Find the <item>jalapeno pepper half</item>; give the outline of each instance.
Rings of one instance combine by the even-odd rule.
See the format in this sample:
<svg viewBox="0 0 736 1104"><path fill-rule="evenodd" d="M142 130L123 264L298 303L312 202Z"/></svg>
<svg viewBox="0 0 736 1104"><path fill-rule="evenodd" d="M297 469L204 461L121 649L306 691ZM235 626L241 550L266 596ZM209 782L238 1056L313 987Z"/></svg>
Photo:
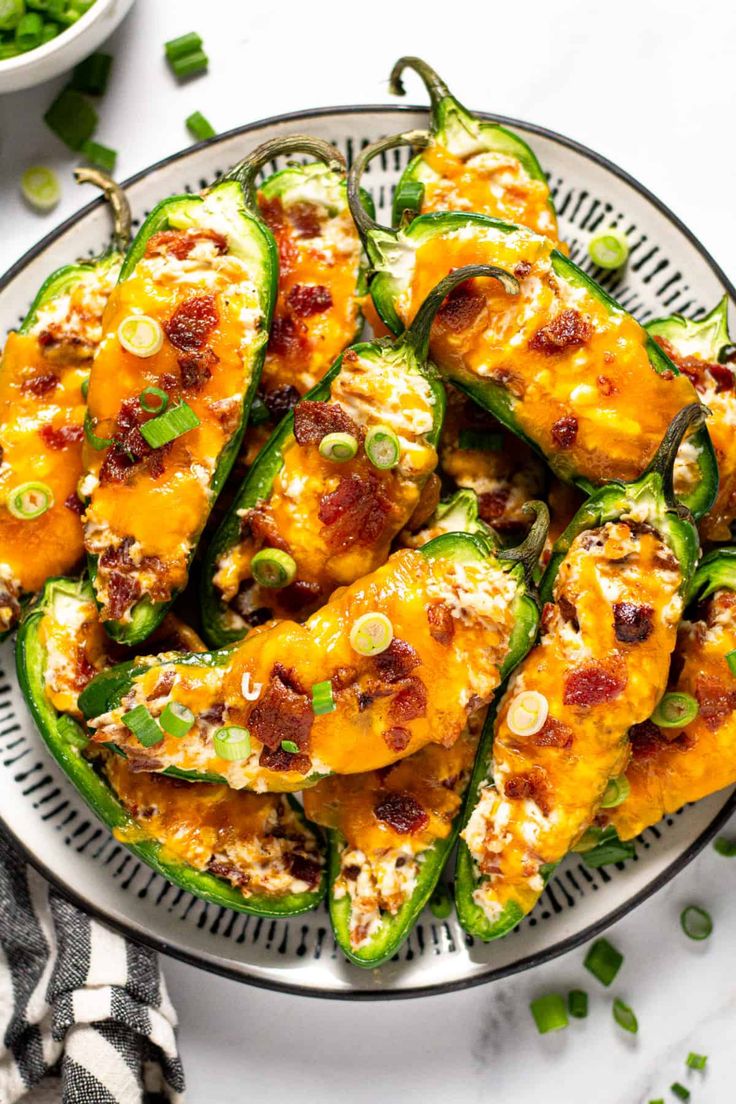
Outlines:
<svg viewBox="0 0 736 1104"><path fill-rule="evenodd" d="M77 707L78 686L91 671L111 662L111 652L118 651L102 630L90 584L68 579L51 579L19 629L16 654L19 681L28 706L51 754L88 804L122 844L169 881L215 905L264 916L294 915L314 907L324 894L325 884L320 833L306 821L299 806L286 796L240 793L203 783L182 789L175 782L161 777L134 773L125 759L88 741ZM175 633L193 644L191 630Z"/></svg>
<svg viewBox="0 0 736 1104"><path fill-rule="evenodd" d="M416 531L405 530L400 537L401 543L407 547L420 548L434 538L445 533L460 532L482 535L495 547L501 546L496 532L480 518L478 497L472 489L462 488L446 499L440 502L434 512L427 520L423 528Z"/></svg>
<svg viewBox="0 0 736 1104"><path fill-rule="evenodd" d="M110 179L95 170L76 170L77 181L95 183L109 199L114 219L113 243L100 257L62 267L46 279L18 330L9 333L0 364L0 455L4 463L0 475L0 639L14 627L20 615L22 598L39 590L48 577L73 570L83 555L81 512L83 508L76 489L82 472L82 431L85 407L84 392L92 358L101 336L101 319L104 306L117 278L130 232L130 213L123 193Z"/></svg>
<svg viewBox="0 0 736 1104"><path fill-rule="evenodd" d="M331 164L340 162L332 147L313 139L293 136L266 143L201 195L176 196L160 203L146 219L128 254L104 316L104 336L91 373L86 427L85 540L91 577L107 632L120 643L137 644L151 633L187 580L189 566L207 517L238 452L262 364L275 296L278 266L275 242L258 211L254 181L258 169L278 154L303 150Z"/></svg>
<svg viewBox="0 0 736 1104"><path fill-rule="evenodd" d="M402 549L376 571L339 592L304 624L284 621L254 629L238 647L198 656L163 656L149 665L122 665L95 677L80 697L80 706L95 732L95 739L135 756L137 766L189 778L205 776L237 788L286 791L300 789L331 773L355 773L388 765L433 742L449 746L460 736L469 714L488 703L503 676L526 653L536 633L538 612L529 581L548 527L546 506L532 505L539 517L521 546L495 553L483 536L458 533L443 534L419 550ZM189 708L196 719L189 733L180 740L155 732L161 712L172 700ZM223 742L232 728L239 732L238 753L226 758ZM144 742L134 734L143 717L146 727Z"/></svg>
<svg viewBox="0 0 736 1104"><path fill-rule="evenodd" d="M426 86L431 102L430 138L425 148L410 161L396 187L393 204L394 226L416 215L443 210L470 210L526 226L557 241L557 220L546 177L533 151L517 134L498 124L476 118L451 95L445 83L427 63L416 57L402 57L395 64L390 77L390 91L398 95L404 95L402 75L406 68L415 70Z"/></svg>
<svg viewBox="0 0 736 1104"><path fill-rule="evenodd" d="M462 925L475 936L487 941L506 934L537 902L548 875L593 822L610 782L625 771L630 753L628 731L647 718L664 691L678 625L699 553L697 530L674 498L673 469L676 453L687 430L704 416L699 404L693 404L675 417L650 468L637 483L608 485L591 496L559 539L542 582L543 611L541 640L515 672L493 718L489 719L470 792L456 876L456 901Z"/></svg>
<svg viewBox="0 0 736 1104"><path fill-rule="evenodd" d="M644 472L675 413L697 397L693 386L638 323L547 239L527 229L472 213L456 212L421 215L400 231L378 226L359 203L357 190L364 167L378 152L416 140L416 133L379 141L359 154L348 178L351 207L375 273L370 288L375 306L389 328L398 334L416 312L416 306L441 274L468 263L493 263L515 273L521 293L510 299L499 284L475 280L459 287L440 311L433 326L430 353L442 374L540 452L560 478L589 490L614 479L632 482ZM717 490L717 461L704 425L686 443L699 478L684 500L697 518L709 510Z"/></svg>
<svg viewBox="0 0 736 1104"><path fill-rule="evenodd" d="M469 276L482 273L508 282L513 291L514 279L499 270L471 268L450 274L430 293L411 327L398 339L383 338L353 346L340 356L324 380L288 414L250 471L209 548L203 572L202 613L207 639L218 647L243 637L250 627L273 617L305 616L324 603L336 586L349 584L385 563L393 539L415 512L425 484L437 465L437 445L445 409L444 389L426 358L431 320L448 292ZM267 575L270 559L290 566L276 580Z"/></svg>

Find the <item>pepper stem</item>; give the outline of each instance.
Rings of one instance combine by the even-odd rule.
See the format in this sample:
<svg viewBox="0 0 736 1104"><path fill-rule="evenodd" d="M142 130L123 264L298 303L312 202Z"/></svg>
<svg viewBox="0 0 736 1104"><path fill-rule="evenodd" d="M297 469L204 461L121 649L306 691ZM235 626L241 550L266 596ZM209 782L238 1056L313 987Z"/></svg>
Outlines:
<svg viewBox="0 0 736 1104"><path fill-rule="evenodd" d="M655 455L641 478L643 478L654 473L659 474L662 480L664 497L668 508L677 509L680 505L675 495L674 486L674 465L678 451L688 431L704 424L708 411L702 404L695 402L681 409L669 425Z"/></svg>
<svg viewBox="0 0 736 1104"><path fill-rule="evenodd" d="M377 232L395 235L396 231L389 227L383 227L370 216L363 206L360 196L361 178L369 162L376 156L390 149L406 145L424 147L429 143L429 134L425 131L418 130L383 138L364 148L357 156L348 175L347 193L352 217L366 246L371 235Z"/></svg>
<svg viewBox="0 0 736 1104"><path fill-rule="evenodd" d="M498 279L507 295L517 295L520 289L518 281L512 274L501 268L490 265L476 264L462 267L453 271L443 278L428 294L418 311L413 321L397 343L409 346L420 361L427 361L431 327L437 312L448 294L460 284L469 279L482 277Z"/></svg>
<svg viewBox="0 0 736 1104"><path fill-rule="evenodd" d="M497 559L505 562L522 564L527 581L531 579L546 541L550 519L549 511L547 505L541 501L533 500L524 504L522 511L527 514L534 514L534 520L526 537L522 543L516 547L503 550L497 554Z"/></svg>
<svg viewBox="0 0 736 1104"><path fill-rule="evenodd" d="M101 189L105 198L109 202L113 217L113 240L117 251L122 253L126 251L131 237L131 211L126 195L120 187L111 177L99 170L91 168L75 168L74 173L75 178L78 183L90 183Z"/></svg>
<svg viewBox="0 0 736 1104"><path fill-rule="evenodd" d="M332 145L315 137L297 134L274 138L260 145L226 173L224 179L237 180L241 185L244 192L246 205L253 214L258 214L256 176L265 164L279 156L291 153L304 153L313 157L335 172L346 173L346 164L343 155Z"/></svg>
<svg viewBox="0 0 736 1104"><path fill-rule="evenodd" d="M441 101L451 95L447 86L434 69L427 63L418 57L410 56L405 56L398 59L394 65L389 80L389 90L391 94L401 96L405 95L405 88L402 76L404 69L412 69L419 75L429 93L433 118L435 123Z"/></svg>

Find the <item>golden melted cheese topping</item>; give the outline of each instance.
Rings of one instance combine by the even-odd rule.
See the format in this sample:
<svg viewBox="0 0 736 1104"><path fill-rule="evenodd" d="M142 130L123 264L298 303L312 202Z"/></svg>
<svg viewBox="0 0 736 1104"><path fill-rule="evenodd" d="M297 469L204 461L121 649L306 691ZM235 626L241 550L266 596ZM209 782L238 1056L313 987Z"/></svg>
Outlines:
<svg viewBox="0 0 736 1104"><path fill-rule="evenodd" d="M44 684L47 698L58 712L82 718L77 703L79 695L90 678L109 664L112 645L101 624L95 602L90 598L81 597L56 588L52 607L41 620L39 635L45 656Z"/></svg>
<svg viewBox="0 0 736 1104"><path fill-rule="evenodd" d="M474 897L491 921L498 918L507 904L518 901L526 913L543 888L541 867L559 862L593 820L609 780L623 772L629 758L628 729L647 718L663 693L681 611L681 574L672 553L654 532L617 522L578 535L560 567L554 589L554 604L544 610L542 639L517 669L500 704L494 732L492 770L463 834L482 880ZM542 694L550 709L544 725L531 736L517 736L509 724L509 712L516 698L524 691Z"/></svg>
<svg viewBox="0 0 736 1104"><path fill-rule="evenodd" d="M736 781L736 694L733 676L726 661L726 655L736 649L736 596L730 589L715 592L709 603L703 620L681 623L672 671L683 668L669 688L697 699L699 711L695 719L683 728L659 728L650 721L631 732L632 758L626 773L631 788L629 796L620 806L601 812L601 821L614 825L621 839L631 839L666 815Z"/></svg>

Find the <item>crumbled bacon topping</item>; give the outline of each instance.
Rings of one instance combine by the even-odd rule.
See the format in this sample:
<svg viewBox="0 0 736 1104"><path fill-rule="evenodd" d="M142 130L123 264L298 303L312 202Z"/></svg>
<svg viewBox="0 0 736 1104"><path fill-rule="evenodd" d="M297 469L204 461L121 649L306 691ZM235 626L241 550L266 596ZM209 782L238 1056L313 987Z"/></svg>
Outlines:
<svg viewBox="0 0 736 1104"><path fill-rule="evenodd" d="M82 441L84 434L82 425L67 425L56 427L46 423L39 432L42 439L49 449L59 451L65 449L68 445Z"/></svg>
<svg viewBox="0 0 736 1104"><path fill-rule="evenodd" d="M484 492L478 496L478 510L480 518L488 523L493 523L504 515L510 495L510 487L506 486L492 492Z"/></svg>
<svg viewBox="0 0 736 1104"><path fill-rule="evenodd" d="M547 355L557 354L571 348L582 346L588 341L592 333L592 326L578 311L569 308L564 310L551 322L538 330L530 340L529 345L532 350Z"/></svg>
<svg viewBox="0 0 736 1104"><path fill-rule="evenodd" d="M578 430L578 419L573 415L566 415L559 419L552 425L551 432L552 439L555 445L561 449L567 449L572 447L576 441Z"/></svg>
<svg viewBox="0 0 736 1104"><path fill-rule="evenodd" d="M321 285L311 285L297 284L291 288L287 296L287 303L293 314L300 318L304 318L323 313L331 308L333 304L332 296L328 287Z"/></svg>
<svg viewBox="0 0 736 1104"><path fill-rule="evenodd" d="M391 720L402 724L425 716L427 708L427 689L422 680L416 676L410 676L404 680L404 685L394 696L390 704L389 713Z"/></svg>
<svg viewBox="0 0 736 1104"><path fill-rule="evenodd" d="M393 726L383 732L383 738L389 748L395 752L400 752L404 751L411 741L411 732L406 728L399 726Z"/></svg>
<svg viewBox="0 0 736 1104"><path fill-rule="evenodd" d="M307 884L313 890L319 883L321 876L321 866L319 862L297 853L289 853L286 857L287 866L292 877Z"/></svg>
<svg viewBox="0 0 736 1104"><path fill-rule="evenodd" d="M357 543L370 544L376 542L385 530L386 520L393 510L391 499L384 492L380 479L372 473L364 474L352 473L342 477L334 491L322 494L317 515L323 524L329 544L336 550L344 550Z"/></svg>
<svg viewBox="0 0 736 1104"><path fill-rule="evenodd" d="M172 315L163 327L171 344L181 352L188 353L201 349L205 346L211 332L217 325L219 318L214 295L210 294L200 294L188 298L179 303Z"/></svg>
<svg viewBox="0 0 736 1104"><path fill-rule="evenodd" d="M50 393L57 387L60 381L58 376L52 372L40 373L32 377L23 380L20 391L24 394L31 394L37 397L41 397Z"/></svg>
<svg viewBox="0 0 736 1104"><path fill-rule="evenodd" d="M633 757L637 759L644 759L657 754L661 748L667 745L668 741L658 726L651 719L632 726L629 730L629 737L631 744Z"/></svg>
<svg viewBox="0 0 736 1104"><path fill-rule="evenodd" d="M202 349L184 353L177 360L179 368L182 387L186 390L199 391L212 376L212 371L219 361L219 357L209 346Z"/></svg>
<svg viewBox="0 0 736 1104"><path fill-rule="evenodd" d="M303 356L308 350L308 332L305 324L288 316L275 318L271 327L268 344L268 353L287 358Z"/></svg>
<svg viewBox="0 0 736 1104"><path fill-rule="evenodd" d="M319 207L308 201L300 201L289 206L287 213L289 219L293 226L298 230L301 237L312 238L319 236L322 228L322 218Z"/></svg>
<svg viewBox="0 0 736 1104"><path fill-rule="evenodd" d="M535 766L528 771L513 775L507 778L504 785L504 791L506 796L514 800L532 800L537 804L543 815L548 816L551 810L551 806L548 780L545 772L542 768Z"/></svg>
<svg viewBox="0 0 736 1104"><path fill-rule="evenodd" d="M299 445L318 444L328 433L343 432L359 437L359 427L338 403L315 401L301 401L294 409L294 435Z"/></svg>
<svg viewBox="0 0 736 1104"><path fill-rule="evenodd" d="M574 737L573 730L566 724L548 715L543 726L534 736L530 738L529 742L539 747L548 747L567 748L572 745Z"/></svg>
<svg viewBox="0 0 736 1104"><path fill-rule="evenodd" d="M563 700L565 705L588 706L600 704L615 699L623 690L626 683L620 676L598 664L589 664L575 669L566 677Z"/></svg>
<svg viewBox="0 0 736 1104"><path fill-rule="evenodd" d="M307 750L314 717L310 698L294 680L292 672L277 664L265 690L250 712L248 724L251 734L265 746L274 751L280 747L283 741L292 741L302 753Z"/></svg>
<svg viewBox="0 0 736 1104"><path fill-rule="evenodd" d="M389 793L378 802L374 809L374 813L377 819L387 824L396 832L403 835L417 833L426 827L429 822L428 814L414 797L407 793Z"/></svg>
<svg viewBox="0 0 736 1104"><path fill-rule="evenodd" d="M296 406L300 398L300 393L294 385L286 384L269 390L262 398L273 421L278 421Z"/></svg>
<svg viewBox="0 0 736 1104"><path fill-rule="evenodd" d="M139 426L152 416L143 411L137 398L130 398L123 401L118 416L113 436L113 443L108 450L100 470L100 483L123 482L140 461L145 461L152 476L157 479L163 474L165 457L171 446L165 445L157 449L151 448L141 434Z"/></svg>
<svg viewBox="0 0 736 1104"><path fill-rule="evenodd" d="M65 500L64 504L66 508L80 517L84 511L84 506L76 493L77 492L71 492Z"/></svg>
<svg viewBox="0 0 736 1104"><path fill-rule="evenodd" d="M413 669L419 665L421 660L414 648L406 642L395 637L385 651L374 657L374 662L383 681L390 683L395 683L407 677Z"/></svg>
<svg viewBox="0 0 736 1104"><path fill-rule="evenodd" d="M430 636L440 644L446 646L450 644L454 636L455 626L450 608L444 602L434 602L427 607L427 618L429 625Z"/></svg>
<svg viewBox="0 0 736 1104"><path fill-rule="evenodd" d="M615 634L617 641L625 643L640 643L648 639L653 630L652 620L654 611L652 607L626 601L613 604Z"/></svg>
<svg viewBox="0 0 736 1104"><path fill-rule="evenodd" d="M186 230L168 230L157 232L150 237L147 243L145 252L145 256L166 255L171 255L180 260L186 259L197 244L205 241L213 244L217 253L221 255L227 252L228 245L227 240L222 234L206 228L198 229L191 228Z"/></svg>
<svg viewBox="0 0 736 1104"><path fill-rule="evenodd" d="M485 300L483 295L474 289L473 282L469 280L462 283L452 290L438 311L436 317L436 325L440 331L445 330L457 335L471 326L478 318L485 306Z"/></svg>
<svg viewBox="0 0 736 1104"><path fill-rule="evenodd" d="M730 689L717 679L703 675L699 675L696 682L695 696L699 706L700 715L705 725L712 731L717 731L729 715L736 710L736 690Z"/></svg>

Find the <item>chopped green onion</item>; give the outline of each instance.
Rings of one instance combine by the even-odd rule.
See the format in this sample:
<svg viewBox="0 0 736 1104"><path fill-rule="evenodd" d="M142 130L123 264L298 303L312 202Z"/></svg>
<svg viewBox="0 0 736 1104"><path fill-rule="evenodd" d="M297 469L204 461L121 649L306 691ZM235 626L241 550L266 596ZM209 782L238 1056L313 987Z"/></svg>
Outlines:
<svg viewBox="0 0 736 1104"><path fill-rule="evenodd" d="M658 1100L653 1100L649 1101L649 1104L665 1104L665 1101L661 1098L656 1099Z"/></svg>
<svg viewBox="0 0 736 1104"><path fill-rule="evenodd" d="M15 517L22 520L32 520L44 515L54 504L54 496L51 488L44 483L31 481L19 485L9 491L6 500L7 509Z"/></svg>
<svg viewBox="0 0 736 1104"><path fill-rule="evenodd" d="M198 111L190 115L185 121L188 129L194 138L198 141L203 141L211 138L216 135L215 129L209 121Z"/></svg>
<svg viewBox="0 0 736 1104"><path fill-rule="evenodd" d="M675 1082L670 1087L672 1093L682 1101L688 1101L691 1095L688 1089L679 1082Z"/></svg>
<svg viewBox="0 0 736 1104"><path fill-rule="evenodd" d="M45 21L42 29L41 38L41 45L55 38L62 31L58 24L49 21Z"/></svg>
<svg viewBox="0 0 736 1104"><path fill-rule="evenodd" d="M293 741L286 739L281 741L281 748L285 751L290 754L299 754L299 748L297 744Z"/></svg>
<svg viewBox="0 0 736 1104"><path fill-rule="evenodd" d="M398 464L400 455L400 446L398 437L392 429L384 425L373 426L367 433L365 440L365 450L368 457L373 466L380 470L390 470Z"/></svg>
<svg viewBox="0 0 736 1104"><path fill-rule="evenodd" d="M624 960L624 956L605 939L599 939L591 946L584 960L584 965L604 986L609 986L615 978Z"/></svg>
<svg viewBox="0 0 736 1104"><path fill-rule="evenodd" d="M558 994L548 994L530 1002L530 1010L534 1019L538 1032L542 1034L566 1028L569 1024L564 998Z"/></svg>
<svg viewBox="0 0 736 1104"><path fill-rule="evenodd" d="M88 394L89 388L90 378L88 374L81 382L80 389L82 397L86 402Z"/></svg>
<svg viewBox="0 0 736 1104"><path fill-rule="evenodd" d="M694 1052L689 1052L686 1062L687 1067L694 1070L703 1070L706 1066L707 1060L707 1056L698 1054Z"/></svg>
<svg viewBox="0 0 736 1104"><path fill-rule="evenodd" d="M729 668L730 674L736 675L736 649L726 654L725 658Z"/></svg>
<svg viewBox="0 0 736 1104"><path fill-rule="evenodd" d="M628 258L630 249L626 235L613 226L591 238L588 244L588 252L593 263L599 267L608 270L614 270L622 267Z"/></svg>
<svg viewBox="0 0 736 1104"><path fill-rule="evenodd" d="M173 61L202 48L202 38L195 32L190 32L164 43L164 47L166 56L169 61Z"/></svg>
<svg viewBox="0 0 736 1104"><path fill-rule="evenodd" d="M349 639L352 648L359 654L365 656L373 656L384 652L390 645L393 639L393 626L389 618L381 612L368 612L357 618L351 629Z"/></svg>
<svg viewBox="0 0 736 1104"><path fill-rule="evenodd" d="M87 409L85 414L84 427L84 433L87 441L91 447L97 451L101 451L110 446L113 442L113 438L104 438L99 436L94 432L93 425L96 424Z"/></svg>
<svg viewBox="0 0 736 1104"><path fill-rule="evenodd" d="M96 52L77 64L73 72L69 87L75 90L93 95L102 95L106 91L113 60L111 54Z"/></svg>
<svg viewBox="0 0 736 1104"><path fill-rule="evenodd" d="M50 106L44 116L47 126L72 150L80 150L84 142L91 138L97 126L98 116L94 107L81 93L69 88L63 90Z"/></svg>
<svg viewBox="0 0 736 1104"><path fill-rule="evenodd" d="M213 738L215 752L219 757L228 761L239 761L245 759L250 755L251 747L251 740L249 730L238 726L226 726L216 731Z"/></svg>
<svg viewBox="0 0 736 1104"><path fill-rule="evenodd" d="M39 211L46 212L54 208L60 200L61 192L58 177L54 171L44 166L33 166L24 171L21 178L21 192L30 206Z"/></svg>
<svg viewBox="0 0 736 1104"><path fill-rule="evenodd" d="M25 14L25 5L23 0L0 0L0 31L14 31Z"/></svg>
<svg viewBox="0 0 736 1104"><path fill-rule="evenodd" d="M182 436L186 433L200 425L200 421L196 414L188 404L182 401L156 417L140 425L140 432L148 444L153 448L161 447Z"/></svg>
<svg viewBox="0 0 736 1104"><path fill-rule="evenodd" d="M444 882L439 882L435 888L430 898L429 906L432 913L437 919L442 920L446 919L451 915L453 906L451 897L448 888Z"/></svg>
<svg viewBox="0 0 736 1104"><path fill-rule="evenodd" d="M485 432L467 429L462 429L459 434L458 444L460 449L465 450L473 450L497 452L501 450L503 446L503 434L500 432Z"/></svg>
<svg viewBox="0 0 736 1104"><path fill-rule="evenodd" d="M128 352L140 358L148 358L158 353L163 345L163 330L158 320L143 314L136 314L125 317L118 326L117 335L121 345Z"/></svg>
<svg viewBox="0 0 736 1104"><path fill-rule="evenodd" d="M270 413L265 403L261 397L256 395L251 404L249 415L249 421L251 425L258 425L270 421Z"/></svg>
<svg viewBox="0 0 736 1104"><path fill-rule="evenodd" d="M81 152L86 160L109 174L114 172L118 152L114 149L93 141L87 139L83 144L81 148Z"/></svg>
<svg viewBox="0 0 736 1104"><path fill-rule="evenodd" d="M636 1016L631 1008L618 998L613 1001L613 1017L617 1024L623 1029L633 1034L638 1033L638 1022Z"/></svg>
<svg viewBox="0 0 736 1104"><path fill-rule="evenodd" d="M568 1008L570 1015L576 1018L586 1018L588 1014L588 996L587 992L576 989L568 992Z"/></svg>
<svg viewBox="0 0 736 1104"><path fill-rule="evenodd" d="M164 733L146 707L141 704L122 716L122 722L133 734L144 747L151 747L161 742L164 738Z"/></svg>
<svg viewBox="0 0 736 1104"><path fill-rule="evenodd" d="M324 459L339 463L345 462L355 457L358 447L357 439L351 434L339 432L333 432L323 437L319 445L319 453Z"/></svg>
<svg viewBox="0 0 736 1104"><path fill-rule="evenodd" d="M693 721L697 715L699 710L698 703L695 698L688 694L676 692L671 692L664 695L654 710L651 719L656 725L667 728L684 727Z"/></svg>
<svg viewBox="0 0 736 1104"><path fill-rule="evenodd" d="M198 50L176 59L170 62L171 67L176 77L180 79L186 78L207 70L209 58L204 51Z"/></svg>
<svg viewBox="0 0 736 1104"><path fill-rule="evenodd" d="M194 713L187 707L180 702L172 701L167 704L160 717L160 725L165 732L173 737L180 738L186 735L193 726L195 719Z"/></svg>
<svg viewBox="0 0 736 1104"><path fill-rule="evenodd" d="M321 715L329 713L335 710L336 706L333 694L332 685L330 680L315 683L312 687L312 710L315 715Z"/></svg>
<svg viewBox="0 0 736 1104"><path fill-rule="evenodd" d="M624 774L609 781L600 804L600 808L613 808L618 806L624 802L628 797L630 793L630 783Z"/></svg>
<svg viewBox="0 0 736 1104"><path fill-rule="evenodd" d="M7 43L0 43L0 61L18 56L21 52L17 45L13 42Z"/></svg>
<svg viewBox="0 0 736 1104"><path fill-rule="evenodd" d="M275 589L283 588L293 582L297 573L297 565L292 556L282 550L270 548L263 548L251 559L251 573L256 582L262 586Z"/></svg>
<svg viewBox="0 0 736 1104"><path fill-rule="evenodd" d="M736 857L736 839L728 839L724 837L718 837L714 844L714 850L720 855L724 857L731 858Z"/></svg>
<svg viewBox="0 0 736 1104"><path fill-rule="evenodd" d="M28 12L21 19L17 25L15 31L15 40L22 53L36 48L41 42L42 37L43 19L37 12Z"/></svg>
<svg viewBox="0 0 736 1104"><path fill-rule="evenodd" d="M680 917L680 923L683 931L689 938L698 941L706 940L711 934L713 929L713 922L710 913L698 906L691 905L683 910Z"/></svg>
<svg viewBox="0 0 736 1104"><path fill-rule="evenodd" d="M165 391L157 387L149 386L142 391L139 397L139 403L142 409L148 413L163 413L169 404L169 396Z"/></svg>
<svg viewBox="0 0 736 1104"><path fill-rule="evenodd" d="M58 720L56 725L59 736L67 743L78 748L85 748L89 743L89 738L80 725L72 718L66 715L61 715Z"/></svg>
<svg viewBox="0 0 736 1104"><path fill-rule="evenodd" d="M402 180L397 184L393 202L395 218L405 226L409 216L413 217L420 212L424 197L425 186L421 181L413 180Z"/></svg>

